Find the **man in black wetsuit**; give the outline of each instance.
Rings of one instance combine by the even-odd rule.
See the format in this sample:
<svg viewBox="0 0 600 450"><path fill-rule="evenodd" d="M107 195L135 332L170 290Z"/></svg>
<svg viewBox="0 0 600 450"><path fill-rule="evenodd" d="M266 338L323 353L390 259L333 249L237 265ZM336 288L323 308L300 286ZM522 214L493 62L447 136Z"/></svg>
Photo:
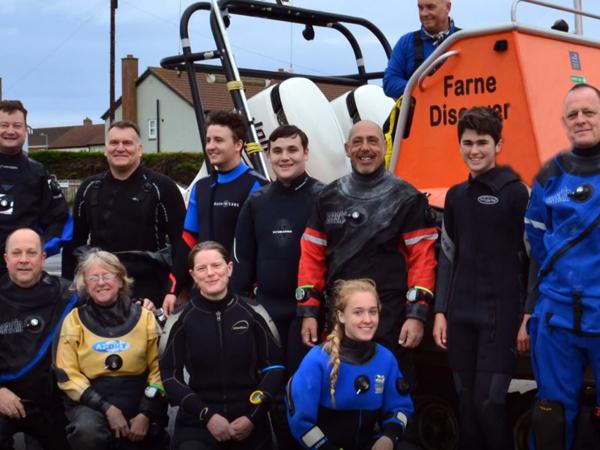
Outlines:
<svg viewBox="0 0 600 450"><path fill-rule="evenodd" d="M294 295L298 272L298 263L300 256L300 240L316 198L324 185L306 174L305 167L309 152L307 135L294 125L285 125L278 128L270 135L267 156L276 179L273 183L260 189L251 196L242 208L237 225L233 251L234 267L230 288L234 292L247 296L251 295L254 284L257 301L265 307L278 329L285 355L288 376L294 373L307 350L300 340L300 319L296 317L296 303ZM282 401L281 412L274 420L280 448L296 448L296 443L289 433Z"/></svg>
<svg viewBox="0 0 600 450"><path fill-rule="evenodd" d="M0 102L0 251L4 252L4 244L7 237L12 231L22 227L27 227L37 230L42 236L46 253L51 255L59 252L65 225L68 221L69 215L68 207L58 183L42 164L29 158L23 150L27 133L27 111L19 100L5 100ZM5 261L0 261L0 276L6 273Z"/></svg>
<svg viewBox="0 0 600 450"><path fill-rule="evenodd" d="M77 300L67 292L67 282L42 271L45 254L43 250L40 236L31 229L18 229L7 238L4 258L9 272L0 279L0 450L12 449L12 436L20 430L36 437L46 450L64 450L69 448L65 435L66 421L57 385L51 369L51 355L52 341L58 325Z"/></svg>
<svg viewBox="0 0 600 450"><path fill-rule="evenodd" d="M74 220L73 239L63 257L63 276L72 278L76 261L75 253L82 253L83 247L87 245L115 253L126 267L129 275L135 279L132 298L150 298L155 305L160 305L168 287L168 275L170 271L171 249L180 241L185 213L185 208L182 196L174 182L166 176L141 166L142 147L138 125L129 121L118 121L110 126L106 141L106 153L109 169L84 181L78 190L73 210Z"/></svg>
<svg viewBox="0 0 600 450"><path fill-rule="evenodd" d="M249 196L267 182L262 176L253 170L242 161L241 153L244 146L247 133L247 125L244 118L239 113L220 111L215 111L208 116L205 153L214 169L211 175L198 180L193 187L190 197L183 229L182 241L176 250L171 279L171 288L163 303L163 309L168 315L173 309L178 295L192 284L187 267L187 255L196 243L211 240L218 242L231 252L238 216L243 205Z"/></svg>

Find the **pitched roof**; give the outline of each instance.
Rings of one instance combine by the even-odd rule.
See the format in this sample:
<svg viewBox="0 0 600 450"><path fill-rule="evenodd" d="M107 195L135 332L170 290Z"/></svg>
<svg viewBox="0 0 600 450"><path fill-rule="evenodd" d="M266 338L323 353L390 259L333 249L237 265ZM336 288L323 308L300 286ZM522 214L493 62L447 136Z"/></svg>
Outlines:
<svg viewBox="0 0 600 450"><path fill-rule="evenodd" d="M233 103L226 87L226 81L219 66L215 66L214 71L207 65L202 71L196 71L196 78L205 112L216 110L233 110ZM165 69L157 67L150 67L137 79L136 86L140 84L151 75L153 75L189 104L193 105L191 90L189 84L187 73L176 70ZM287 77L283 73L280 79L242 76L247 98L250 98L271 84L275 84ZM332 100L352 89L352 86L330 83L317 82L317 84L328 100ZM118 98L115 104L115 109L121 104L122 98ZM108 110L101 117L106 120L108 116Z"/></svg>
<svg viewBox="0 0 600 450"><path fill-rule="evenodd" d="M233 104L231 98L226 86L226 81L224 76L217 73L217 67L214 74L209 71L196 73L196 79L202 98L203 106L206 111L233 109ZM192 105L192 97L187 74L174 70L170 70L161 68L151 67L147 70L153 74L185 100ZM283 74L281 79L268 80L264 78L252 77L242 77L247 98L250 98L264 89L271 84L275 84L283 80ZM329 101L352 89L348 86L326 83L317 82L317 84Z"/></svg>
<svg viewBox="0 0 600 450"><path fill-rule="evenodd" d="M105 124L100 124L92 125L91 121L83 125L55 127L39 128L34 129L32 134L29 137L29 148L47 148L51 149L58 148L83 148L95 146L104 146Z"/></svg>
<svg viewBox="0 0 600 450"><path fill-rule="evenodd" d="M52 148L73 148L84 147L103 146L105 139L105 128L104 124L97 124L95 125L90 125L74 126L55 141L53 143Z"/></svg>

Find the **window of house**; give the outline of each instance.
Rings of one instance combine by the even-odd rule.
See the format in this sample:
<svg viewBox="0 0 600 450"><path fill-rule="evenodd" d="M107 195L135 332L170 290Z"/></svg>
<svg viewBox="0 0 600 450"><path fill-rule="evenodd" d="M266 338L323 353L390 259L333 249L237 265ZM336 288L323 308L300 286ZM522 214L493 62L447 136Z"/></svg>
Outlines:
<svg viewBox="0 0 600 450"><path fill-rule="evenodd" d="M149 119L148 122L148 138L151 139L156 139L157 137L157 120L155 119Z"/></svg>

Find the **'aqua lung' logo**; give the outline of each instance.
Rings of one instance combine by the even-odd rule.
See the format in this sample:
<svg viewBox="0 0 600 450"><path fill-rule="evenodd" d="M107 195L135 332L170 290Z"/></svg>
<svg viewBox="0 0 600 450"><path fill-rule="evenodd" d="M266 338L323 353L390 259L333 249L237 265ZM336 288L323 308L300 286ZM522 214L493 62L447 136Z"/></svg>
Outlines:
<svg viewBox="0 0 600 450"><path fill-rule="evenodd" d="M94 351L105 353L118 353L126 350L131 346L128 342L121 340L110 340L108 341L100 341L95 343L92 347Z"/></svg>

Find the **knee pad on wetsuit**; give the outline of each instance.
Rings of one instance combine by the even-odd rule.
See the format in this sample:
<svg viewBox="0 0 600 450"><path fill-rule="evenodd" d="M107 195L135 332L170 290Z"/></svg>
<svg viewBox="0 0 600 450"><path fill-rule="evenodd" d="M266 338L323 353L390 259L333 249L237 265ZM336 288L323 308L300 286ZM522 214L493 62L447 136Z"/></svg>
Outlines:
<svg viewBox="0 0 600 450"><path fill-rule="evenodd" d="M544 400L538 399L534 404L532 415L532 423L535 446L536 450L564 450L565 434L565 424L564 407L559 401Z"/></svg>

